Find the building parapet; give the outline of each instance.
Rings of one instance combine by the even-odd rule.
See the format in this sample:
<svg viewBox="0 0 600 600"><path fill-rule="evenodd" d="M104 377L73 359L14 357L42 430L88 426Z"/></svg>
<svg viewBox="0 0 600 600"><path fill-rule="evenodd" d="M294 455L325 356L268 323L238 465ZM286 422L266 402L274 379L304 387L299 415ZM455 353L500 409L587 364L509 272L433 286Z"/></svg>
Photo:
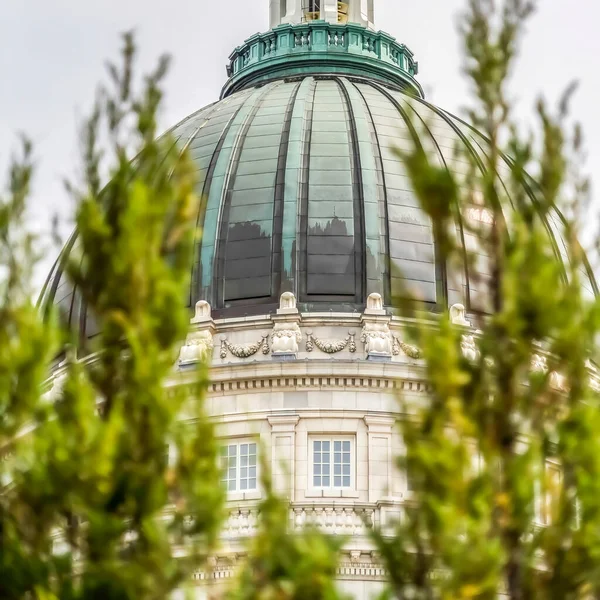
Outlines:
<svg viewBox="0 0 600 600"><path fill-rule="evenodd" d="M418 64L409 48L385 32L376 32L357 24L334 25L324 21L312 21L298 25L282 24L266 33L256 34L234 50L230 56L227 71L229 78L223 89L221 97L225 97L244 87L275 78L299 76L331 72L349 75L373 77L402 87L421 97L424 93L415 78L418 72Z"/></svg>

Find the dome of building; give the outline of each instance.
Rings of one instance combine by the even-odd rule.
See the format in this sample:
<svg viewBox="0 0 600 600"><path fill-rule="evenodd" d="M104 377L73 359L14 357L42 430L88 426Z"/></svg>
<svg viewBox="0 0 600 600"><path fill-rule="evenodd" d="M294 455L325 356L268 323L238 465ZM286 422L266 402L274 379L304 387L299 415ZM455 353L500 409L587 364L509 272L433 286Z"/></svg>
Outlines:
<svg viewBox="0 0 600 600"><path fill-rule="evenodd" d="M217 317L272 313L282 292L294 292L303 311L363 309L368 294L379 293L388 307L399 290L407 290L435 312L460 301L471 312L485 311L484 289L487 265L483 256L470 268L465 257L464 269L451 274L435 250L431 223L416 199L397 149L410 149L415 135L439 162L459 174L469 166L454 153L457 146L481 163L487 144L483 136L460 120L426 101L415 78L418 68L410 50L385 33L369 30L370 23L338 25L319 20L295 25L283 22L266 34L254 36L232 53L221 100L189 116L170 131L181 148L187 148L197 167L201 202L197 221L204 233L196 249L188 301L190 308L199 300L209 301ZM62 271L75 237L58 259L44 288L42 304L58 304L61 314L80 332L82 341L95 334L95 327ZM561 240L554 235L556 223L548 222L548 234L559 257L565 254ZM473 238L458 221L457 232L464 248L473 248ZM485 212L472 206L461 218L485 220ZM534 202L534 183L527 190Z"/></svg>
<svg viewBox="0 0 600 600"><path fill-rule="evenodd" d="M310 524L345 540L336 572L340 590L359 600L377 597L385 590L386 570L371 540L372 528L389 532L416 499L409 476L396 459L407 450L396 422L416 412L431 397L427 368L409 334L411 322L393 311L394 296L408 290L435 313L450 307L451 321L462 328L461 351L469 361L478 353L477 317L487 311L485 284L489 267L485 255L466 261L478 247L468 223L489 224L490 217L471 190L474 204L465 206L455 228L466 258L460 267L447 265L434 245L432 224L417 200L397 150L411 149L415 136L438 164L467 177L473 164L484 165L488 144L485 138L461 120L427 102L415 77L419 69L409 48L373 28L373 0L270 0L272 30L251 37L231 54L221 100L189 116L170 131L180 150L187 149L197 168L201 203L196 219L203 232L196 248L187 303L192 314L190 329L167 385L186 384L196 377L195 365L202 360L211 366L205 406L219 437L228 515L210 571L195 572L195 599L213 597L209 590L225 585L243 562L248 537L254 534L260 518L260 468L269 464L275 491L289 502L289 525L295 532ZM98 326L64 272L67 260L78 251L76 232L55 263L41 296L43 309L54 305L80 336L81 349L88 355ZM570 260L561 236L561 214L546 216L547 234L560 261ZM48 387L59 386L65 367L57 361ZM534 181L522 182L535 207L537 191ZM510 163L507 158L499 174L509 190ZM590 269L584 279L592 294L598 290ZM400 392L406 405L400 410L396 397Z"/></svg>

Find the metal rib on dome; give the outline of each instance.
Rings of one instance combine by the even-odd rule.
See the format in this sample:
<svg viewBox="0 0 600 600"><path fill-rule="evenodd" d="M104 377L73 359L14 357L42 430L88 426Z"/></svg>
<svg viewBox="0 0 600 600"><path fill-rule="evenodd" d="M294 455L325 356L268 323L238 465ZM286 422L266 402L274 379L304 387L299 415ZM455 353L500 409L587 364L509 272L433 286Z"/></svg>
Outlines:
<svg viewBox="0 0 600 600"><path fill-rule="evenodd" d="M434 312L458 301L472 311L486 311L484 283L489 269L486 256L480 255L475 266L450 271L436 253L431 222L419 206L396 148L409 149L416 133L413 122L422 124L420 141L441 164L458 173L469 165L453 152L459 143L482 165L487 141L464 123L441 110L396 88L371 79L341 77L334 74L273 81L262 86L243 90L190 116L171 131L180 148L186 147L197 166L202 203L196 220L204 235L196 247L188 300L191 307L200 299L210 301L216 317L272 313L282 292L293 291L302 311L363 310L368 293L380 293L389 307L393 295L408 288ZM65 319L80 331L82 341L95 333L96 325L62 271L67 257L77 249L74 239L65 248L44 289L42 304L58 304ZM566 261L555 222L548 222L548 233L559 257ZM457 222L457 234L466 251L476 249L475 239ZM591 293L598 293L591 271L587 273ZM535 203L534 188L527 191Z"/></svg>

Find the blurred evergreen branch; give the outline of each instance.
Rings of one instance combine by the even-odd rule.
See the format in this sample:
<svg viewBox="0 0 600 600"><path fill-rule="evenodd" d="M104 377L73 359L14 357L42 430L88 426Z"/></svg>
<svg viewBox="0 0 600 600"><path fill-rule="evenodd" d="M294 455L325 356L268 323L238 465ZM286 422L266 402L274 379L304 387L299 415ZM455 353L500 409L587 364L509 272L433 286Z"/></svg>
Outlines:
<svg viewBox="0 0 600 600"><path fill-rule="evenodd" d="M0 313L0 446L10 455L0 466L6 486L0 497L0 598L24 598L165 598L176 588L187 582L215 545L221 519L222 493L212 426L203 412L206 376L200 371L196 385L172 388L166 384L176 358L177 346L186 336L190 316L182 301L188 282L194 237L195 179L193 163L168 135L157 139L156 123L168 61L164 57L137 92L133 77L135 50L132 35L125 34L121 65L109 65L111 85L100 89L93 112L83 129L81 182L67 186L77 203L77 239L72 259L65 268L100 330L87 349L96 353L93 360L79 361L69 351L48 398L41 388L51 363L71 334L62 335L58 315L49 315L43 322L23 291L28 288L33 251L30 237L14 242L19 233L32 170L29 144L25 144L23 158L12 166L8 197L2 202L0 241L9 251L1 253L5 274ZM178 420L185 407L188 422ZM25 426L28 434L14 437ZM173 461L165 459L168 445Z"/></svg>
<svg viewBox="0 0 600 600"><path fill-rule="evenodd" d="M567 599L600 598L600 494L597 428L600 424L598 397L588 384L600 323L600 301L585 294L581 283L588 267L578 239L577 217L588 203L589 184L580 174L582 131L567 129L568 103L573 87L568 89L555 115L540 101L537 108L541 137L524 136L513 121L509 79L525 24L534 4L520 0L505 0L500 7L490 0L470 0L461 25L465 51L465 71L471 83L475 100L468 120L484 135L481 166L465 151L456 157L470 165L464 177L435 163L415 136L413 150L401 154L420 204L434 222L434 236L451 275L478 261L478 269L470 269L471 286L484 291L485 316L468 306L477 322L477 357L463 355L461 347L466 331L444 314L437 329L415 324L411 336L423 353L426 377L432 387L432 399L416 418L400 424L407 450L399 467L406 468L416 488L417 508L407 511L392 537L373 533L391 578L387 594L402 599L458 598ZM459 218L475 206L487 219L463 219L461 224L477 241L466 257L457 232ZM568 259L557 254L551 243L553 234L563 238ZM400 308L411 317L420 314L414 303L399 299ZM475 271L489 276L473 280Z"/></svg>

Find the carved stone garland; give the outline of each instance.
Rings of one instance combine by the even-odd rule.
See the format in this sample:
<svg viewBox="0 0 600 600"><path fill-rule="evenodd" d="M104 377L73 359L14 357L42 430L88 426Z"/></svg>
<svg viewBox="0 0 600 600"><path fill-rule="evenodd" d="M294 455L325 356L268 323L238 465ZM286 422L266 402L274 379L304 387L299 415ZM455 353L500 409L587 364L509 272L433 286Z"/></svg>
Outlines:
<svg viewBox="0 0 600 600"><path fill-rule="evenodd" d="M417 347L406 343L401 340L396 336L393 336L392 354L396 356L399 355L401 350L403 351L405 355L411 358L416 359L420 359L422 356L421 350Z"/></svg>
<svg viewBox="0 0 600 600"><path fill-rule="evenodd" d="M306 351L308 352L312 352L315 346L322 351L329 354L333 354L341 351L348 347L351 354L356 352L355 331L350 331L347 337L342 340L322 340L313 335L311 331L307 332Z"/></svg>
<svg viewBox="0 0 600 600"><path fill-rule="evenodd" d="M228 351L237 358L247 358L255 354L262 349L262 353L265 355L269 354L270 350L268 340L269 336L264 334L258 342L244 345L232 344L223 336L221 340L220 357L224 360L227 356Z"/></svg>

